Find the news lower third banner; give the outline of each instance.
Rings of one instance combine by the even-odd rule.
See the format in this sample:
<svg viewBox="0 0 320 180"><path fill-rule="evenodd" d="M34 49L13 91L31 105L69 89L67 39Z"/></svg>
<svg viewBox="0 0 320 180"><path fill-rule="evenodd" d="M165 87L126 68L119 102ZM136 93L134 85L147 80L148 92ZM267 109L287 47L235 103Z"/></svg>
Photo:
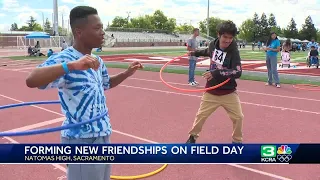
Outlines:
<svg viewBox="0 0 320 180"><path fill-rule="evenodd" d="M93 145L75 144L69 145L63 144L0 144L0 163L4 164L17 163L21 164L42 163L61 163L65 164L72 163L94 163L127 164L135 163L136 164L151 164L155 163L172 164L198 164L236 163L248 163L252 164L259 163L312 164L320 163L320 144L115 144Z"/></svg>

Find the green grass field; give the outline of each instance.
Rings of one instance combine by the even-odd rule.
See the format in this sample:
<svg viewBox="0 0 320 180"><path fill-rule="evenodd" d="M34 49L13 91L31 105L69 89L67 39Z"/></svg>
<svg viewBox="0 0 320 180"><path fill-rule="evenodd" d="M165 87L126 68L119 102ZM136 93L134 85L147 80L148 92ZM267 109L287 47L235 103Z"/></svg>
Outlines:
<svg viewBox="0 0 320 180"><path fill-rule="evenodd" d="M241 58L244 60L265 60L266 56L266 54L265 52L261 50L262 51L255 50L257 51L247 50L241 50L240 53ZM291 52L291 61L294 62L306 62L306 57L308 52ZM278 55L278 59L280 60L280 52Z"/></svg>
<svg viewBox="0 0 320 180"><path fill-rule="evenodd" d="M155 49L133 50L121 50L117 51L113 50L112 51L96 52L92 53L102 56L100 55L110 55L133 54L144 54L156 56L167 56L174 57L183 55L187 52L185 48L167 49ZM259 50L254 51L247 49L240 49L240 55L243 60L256 60L265 61L265 51L257 51ZM320 82L312 82L305 80L283 79L281 79L281 83L286 84L309 84L320 85ZM292 61L299 62L305 62L305 58L308 52L296 52L291 55ZM15 60L38 60L42 61L46 59L46 57L33 57L19 56L10 57L8 58ZM262 81L267 82L267 77L252 76L244 75L240 79L247 80ZM172 69L168 68L164 71L167 73L188 74L187 70ZM109 68L127 68L127 64L118 64L106 63ZM151 67L147 67L143 70L148 71L159 72L161 68ZM201 75L202 72L196 72L197 75ZM280 59L280 55L277 57Z"/></svg>
<svg viewBox="0 0 320 180"><path fill-rule="evenodd" d="M316 85L320 86L320 82L313 81L307 80L303 80L291 79L281 78L281 84L309 84ZM245 80L258 81L267 82L267 77L248 75L242 75L240 79ZM188 74L188 70L186 69L177 69L169 68L169 67L163 70L164 73L187 74L186 75ZM128 67L128 65L124 64L106 63L107 67L110 68L114 68L127 69ZM162 68L156 67L145 67L143 70L143 71L160 72L160 69ZM196 71L195 74L197 76L202 76L203 72L199 71Z"/></svg>

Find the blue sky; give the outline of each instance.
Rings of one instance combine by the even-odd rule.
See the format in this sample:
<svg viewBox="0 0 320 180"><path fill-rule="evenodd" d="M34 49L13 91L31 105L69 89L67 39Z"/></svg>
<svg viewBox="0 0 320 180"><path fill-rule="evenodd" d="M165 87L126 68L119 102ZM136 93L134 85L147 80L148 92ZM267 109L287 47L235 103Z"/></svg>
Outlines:
<svg viewBox="0 0 320 180"><path fill-rule="evenodd" d="M162 9L167 16L176 18L178 23L190 23L198 27L198 22L206 18L207 14L207 0L91 0L58 0L59 14L59 23L61 26L61 17L64 16L65 24L67 26L69 10L78 5L88 5L97 8L104 24L110 23L115 16L121 16L126 17L129 11L132 18L139 15L149 14L153 12L157 9ZM246 18L252 18L254 12L257 12L260 16L263 11L268 15L274 12L278 24L282 27L286 27L292 16L296 21L299 28L309 14L312 17L316 27L320 28L320 0L234 0L224 0L222 1L210 0L210 16L220 17L220 18L233 20L239 26ZM42 14L51 21L52 17L53 2L44 0L0 0L0 31L4 31L8 30L13 22L18 23L19 27L25 24L31 14L42 24Z"/></svg>

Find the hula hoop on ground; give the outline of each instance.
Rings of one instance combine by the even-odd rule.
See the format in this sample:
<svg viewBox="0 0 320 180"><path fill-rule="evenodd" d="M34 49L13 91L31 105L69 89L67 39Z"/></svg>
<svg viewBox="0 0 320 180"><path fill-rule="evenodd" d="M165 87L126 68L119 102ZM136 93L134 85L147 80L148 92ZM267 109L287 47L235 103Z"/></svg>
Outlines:
<svg viewBox="0 0 320 180"><path fill-rule="evenodd" d="M177 59L178 59L186 55L188 54L183 55L178 57L176 57L164 64L162 68L160 70L160 78L163 83L169 87L176 90L186 92L204 92L218 88L226 84L226 83L230 81L230 78L229 78L221 83L217 85L207 88L199 89L186 89L180 88L173 86L168 83L163 79L162 74L163 70L171 63Z"/></svg>
<svg viewBox="0 0 320 180"><path fill-rule="evenodd" d="M76 127L93 122L97 121L107 114L107 112L105 112L100 115L87 121L82 122L69 125L65 125L60 127L43 129L37 130L28 131L14 132L0 132L0 137L19 136L24 136L42 134L47 133L64 130L64 129L68 129ZM140 179L149 177L157 174L164 170L168 165L169 164L164 164L159 168L154 171L147 173L139 175L129 176L119 176L111 175L110 177L111 179L120 180L125 180ZM58 101L36 101L34 102L28 102L15 104L11 104L3 106L0 106L0 110L5 109L17 107L45 104L59 104L62 102Z"/></svg>
<svg viewBox="0 0 320 180"><path fill-rule="evenodd" d="M297 84L292 86L295 88L301 90L316 91L320 91L320 86L316 85L308 84ZM306 88L308 87L313 87L311 88Z"/></svg>
<svg viewBox="0 0 320 180"><path fill-rule="evenodd" d="M165 169L168 165L169 164L164 164L164 165L154 171L147 173L139 175L131 176L117 176L111 175L110 177L111 179L120 180L130 180L141 179L153 176L159 173Z"/></svg>

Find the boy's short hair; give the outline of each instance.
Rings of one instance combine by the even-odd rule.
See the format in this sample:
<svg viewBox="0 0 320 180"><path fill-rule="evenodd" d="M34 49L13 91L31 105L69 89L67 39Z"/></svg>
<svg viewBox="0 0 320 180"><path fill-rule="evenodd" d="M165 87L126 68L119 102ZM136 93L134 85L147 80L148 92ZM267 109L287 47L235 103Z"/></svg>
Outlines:
<svg viewBox="0 0 320 180"><path fill-rule="evenodd" d="M223 22L217 26L217 30L220 35L225 34L231 34L232 36L236 36L238 33L237 27L236 27L235 23L232 22L234 21L228 20Z"/></svg>
<svg viewBox="0 0 320 180"><path fill-rule="evenodd" d="M85 23L83 22L88 19L86 18L90 15L97 15L98 13L96 9L89 6L76 6L78 7L74 7L70 12L70 25L72 29L79 24Z"/></svg>

